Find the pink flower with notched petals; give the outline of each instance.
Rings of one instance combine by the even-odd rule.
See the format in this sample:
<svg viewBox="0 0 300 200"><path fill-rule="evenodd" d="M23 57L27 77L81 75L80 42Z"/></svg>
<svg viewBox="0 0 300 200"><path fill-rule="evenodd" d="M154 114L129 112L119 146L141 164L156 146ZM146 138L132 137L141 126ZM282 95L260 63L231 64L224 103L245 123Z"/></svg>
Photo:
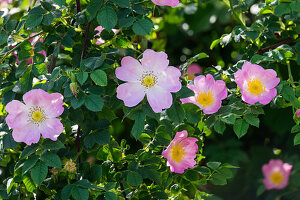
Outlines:
<svg viewBox="0 0 300 200"><path fill-rule="evenodd" d="M198 139L191 137L187 137L188 135L187 131L185 130L181 132L177 132L175 137L165 151L162 152L162 155L168 160L167 162L167 166L170 166L170 170L171 172L180 173L184 173L184 170L188 168L193 168L196 163L195 159L197 151L198 151L198 145L195 143L199 140Z"/></svg>
<svg viewBox="0 0 300 200"><path fill-rule="evenodd" d="M188 74L187 75L188 80L193 80L195 78L195 74L200 74L202 73L202 69L200 65L196 63L193 63L187 67L186 73L185 73L181 76L182 78L186 75L184 74Z"/></svg>
<svg viewBox="0 0 300 200"><path fill-rule="evenodd" d="M105 43L105 39L104 41L100 36L101 32L105 29L101 26L96 27L94 30L99 32L95 34L95 36L99 36L101 38L97 38L97 40L95 44L99 45ZM117 29L113 29L111 30L115 33L113 34L116 34L120 31Z"/></svg>
<svg viewBox="0 0 300 200"><path fill-rule="evenodd" d="M124 101L125 106L131 107L135 106L142 101L145 95L147 96L147 99L154 112L158 113L165 109L170 108L172 104L172 97L171 92L178 92L181 88L181 84L179 78L181 75L180 71L176 68L172 66L168 66L169 62L168 58L166 53L162 52L156 52L152 50L148 49L143 53L143 58L139 61L129 56L124 57L121 62L121 67L116 68L116 77L121 80L127 82L122 84L117 87L117 98L118 98Z"/></svg>
<svg viewBox="0 0 300 200"><path fill-rule="evenodd" d="M175 7L179 4L179 0L152 0L153 3L160 6L168 6Z"/></svg>
<svg viewBox="0 0 300 200"><path fill-rule="evenodd" d="M277 72L271 69L265 69L259 65L253 64L249 62L245 62L242 67L242 69L237 71L234 75L236 84L241 88L242 98L246 103L253 104L257 102L266 105L277 95L277 91L275 87L281 81L277 76Z"/></svg>
<svg viewBox="0 0 300 200"><path fill-rule="evenodd" d="M293 166L287 163L283 163L282 161L277 159L278 160L271 159L268 164L263 165L262 170L264 177L264 178L263 182L267 190L274 189L281 189L287 186L290 174L291 171Z"/></svg>
<svg viewBox="0 0 300 200"><path fill-rule="evenodd" d="M12 136L16 142L24 142L28 145L39 142L40 137L40 133L44 137L56 141L58 136L63 132L63 126L59 119L55 118L62 114L64 110L63 105L63 96L59 93L54 93L50 94L40 89L33 89L23 95L23 100L25 104L17 100L14 100L8 103L5 108L9 115L6 118L6 122L9 127L13 129Z"/></svg>
<svg viewBox="0 0 300 200"><path fill-rule="evenodd" d="M187 85L188 88L194 91L195 95L195 96L190 97L182 99L181 100L182 103L192 103L198 106L202 109L205 114L212 114L216 112L220 109L222 102L222 100L226 98L227 96L227 92L226 85L224 81L220 80L215 81L212 75L207 73L206 77L202 75L198 76L194 79L194 85Z"/></svg>

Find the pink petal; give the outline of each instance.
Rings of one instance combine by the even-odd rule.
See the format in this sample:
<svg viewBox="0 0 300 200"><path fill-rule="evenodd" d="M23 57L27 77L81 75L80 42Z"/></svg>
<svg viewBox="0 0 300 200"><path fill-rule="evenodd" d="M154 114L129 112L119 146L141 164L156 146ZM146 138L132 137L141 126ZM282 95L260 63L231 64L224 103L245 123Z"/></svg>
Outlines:
<svg viewBox="0 0 300 200"><path fill-rule="evenodd" d="M217 96L217 98L222 100L226 98L227 96L228 91L227 93L227 91L225 82L221 80L217 80L215 83L214 87L212 91L213 91L213 94Z"/></svg>
<svg viewBox="0 0 300 200"><path fill-rule="evenodd" d="M129 56L127 56L123 58L121 62L121 67L116 68L115 73L117 78L123 81L136 82L138 81L142 73L142 67L138 60L135 59Z"/></svg>
<svg viewBox="0 0 300 200"><path fill-rule="evenodd" d="M163 71L158 75L160 76L159 80L157 84L161 87L167 90L167 91L174 92L178 92L181 88L181 81L180 83L179 78L181 75L180 70L172 66L170 66L164 71Z"/></svg>
<svg viewBox="0 0 300 200"><path fill-rule="evenodd" d="M58 137L63 131L64 128L61 122L58 118L51 118L44 121L39 128L40 132L41 132L43 137L46 138L48 138L54 141L56 141Z"/></svg>
<svg viewBox="0 0 300 200"><path fill-rule="evenodd" d="M276 71L275 71L271 69L267 69L266 71L265 69L263 76L262 75L261 79L264 84L264 86L268 89L273 88L277 86L279 84L280 80L281 79L277 78L277 74Z"/></svg>
<svg viewBox="0 0 300 200"><path fill-rule="evenodd" d="M9 113L16 114L20 112L22 112L26 110L26 106L21 102L17 100L12 100L12 101L8 103L5 107L5 110Z"/></svg>
<svg viewBox="0 0 300 200"><path fill-rule="evenodd" d="M32 124L27 124L27 125L20 128L14 129L13 130L12 135L15 141L18 142L23 142L27 144L27 145L31 145L32 143L36 143L39 141L40 137L39 129L35 126Z"/></svg>
<svg viewBox="0 0 300 200"><path fill-rule="evenodd" d="M166 6L164 5L168 6L175 7L179 4L179 0L152 0L153 3L160 6Z"/></svg>
<svg viewBox="0 0 300 200"><path fill-rule="evenodd" d="M137 83L133 83L130 82L119 85L117 88L117 98L123 100L125 105L126 106L131 107L135 106L142 101L145 95L144 87L141 84Z"/></svg>
<svg viewBox="0 0 300 200"><path fill-rule="evenodd" d="M148 49L144 51L142 59L140 60L142 64L144 70L149 71L153 71L159 73L160 73L165 70L168 67L169 63L168 57L166 53L162 52L156 52L150 49Z"/></svg>
<svg viewBox="0 0 300 200"><path fill-rule="evenodd" d="M161 110L165 109L170 108L172 104L172 96L170 92L158 86L156 86L154 87L149 89L147 93L147 99L150 105L154 112L158 113L163 111Z"/></svg>
<svg viewBox="0 0 300 200"><path fill-rule="evenodd" d="M258 102L264 105L268 104L277 94L277 92L276 88L272 88L271 90L267 91L265 91L262 95L261 97L260 95Z"/></svg>
<svg viewBox="0 0 300 200"><path fill-rule="evenodd" d="M8 114L7 118L6 116L6 121L7 125L11 128L21 128L29 123L28 120L28 114L25 110L24 112L22 112L15 114Z"/></svg>
<svg viewBox="0 0 300 200"><path fill-rule="evenodd" d="M63 95L62 95L59 93L53 93L48 95L48 102L50 102L46 105L44 105L45 111L46 114L48 118L52 118L60 116L63 112L64 111L63 102Z"/></svg>
<svg viewBox="0 0 300 200"><path fill-rule="evenodd" d="M202 73L202 69L201 66L195 63L191 64L187 69L187 74L190 75L198 74Z"/></svg>
<svg viewBox="0 0 300 200"><path fill-rule="evenodd" d="M180 139L181 140L187 138L188 134L189 133L185 130L184 130L180 132L177 132L174 139L174 140L177 139L175 140Z"/></svg>
<svg viewBox="0 0 300 200"><path fill-rule="evenodd" d="M41 89L33 89L23 95L23 101L24 101L26 105L33 106L40 106L47 105L49 102L49 93L48 93Z"/></svg>

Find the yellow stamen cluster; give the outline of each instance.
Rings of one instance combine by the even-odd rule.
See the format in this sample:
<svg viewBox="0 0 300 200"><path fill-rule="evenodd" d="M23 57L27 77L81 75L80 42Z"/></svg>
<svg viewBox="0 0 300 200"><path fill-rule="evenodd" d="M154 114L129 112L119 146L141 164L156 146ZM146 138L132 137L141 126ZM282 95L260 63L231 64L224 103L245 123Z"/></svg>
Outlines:
<svg viewBox="0 0 300 200"><path fill-rule="evenodd" d="M214 96L211 91L209 92L203 91L205 92L199 93L198 94L196 98L196 101L201 105L205 107L206 107L213 103L214 101L213 95Z"/></svg>
<svg viewBox="0 0 300 200"><path fill-rule="evenodd" d="M146 88L148 89L153 86L157 83L157 77L158 76L154 75L153 71L149 71L151 72L144 73L141 78L140 81L141 81L141 85L142 85Z"/></svg>
<svg viewBox="0 0 300 200"><path fill-rule="evenodd" d="M179 163L181 163L186 153L185 153L183 148L178 144L171 147L171 159Z"/></svg>
<svg viewBox="0 0 300 200"><path fill-rule="evenodd" d="M77 168L76 167L76 163L71 160L73 159L71 159L65 163L64 168L66 170L69 172L73 172L72 173L76 172Z"/></svg>
<svg viewBox="0 0 300 200"><path fill-rule="evenodd" d="M41 124L39 123L41 123L47 119L45 112L43 109L43 107L38 106L34 106L29 109L29 115L28 113L29 120L28 120L29 122L34 124L38 126Z"/></svg>
<svg viewBox="0 0 300 200"><path fill-rule="evenodd" d="M274 172L270 177L271 182L275 185L278 185L284 180L284 176L279 172Z"/></svg>
<svg viewBox="0 0 300 200"><path fill-rule="evenodd" d="M248 83L248 91L252 94L256 96L260 96L263 91L265 91L265 88L263 82L259 79L261 78L256 78L258 79L251 79Z"/></svg>

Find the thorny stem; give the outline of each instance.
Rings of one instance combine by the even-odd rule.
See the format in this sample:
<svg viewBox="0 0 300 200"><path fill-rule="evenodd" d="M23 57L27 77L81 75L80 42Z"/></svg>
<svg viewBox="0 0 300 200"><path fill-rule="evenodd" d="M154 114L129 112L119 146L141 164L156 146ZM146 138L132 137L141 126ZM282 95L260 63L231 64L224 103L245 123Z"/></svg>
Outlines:
<svg viewBox="0 0 300 200"><path fill-rule="evenodd" d="M125 200L127 200L126 194L124 188L124 187L121 181L120 182L120 187L122 191L123 197L124 195ZM115 163L115 171L118 172L119 171Z"/></svg>
<svg viewBox="0 0 300 200"><path fill-rule="evenodd" d="M289 44L295 42L299 37L300 39L300 34L297 35L299 36L295 39L291 38L289 38L285 40L275 44L261 49L256 52L256 53L261 55L262 54L270 50L275 49L280 46L284 44Z"/></svg>
<svg viewBox="0 0 300 200"><path fill-rule="evenodd" d="M77 13L79 13L81 11L80 0L76 0Z"/></svg>
<svg viewBox="0 0 300 200"><path fill-rule="evenodd" d="M9 51L5 53L5 54L1 60L1 63L3 63L3 62L8 55L9 55L24 43L24 42L29 40L43 33L41 32L38 33L32 36L27 38L22 42L18 44Z"/></svg>
<svg viewBox="0 0 300 200"><path fill-rule="evenodd" d="M86 55L86 50L88 35L89 31L91 23L92 22L89 22L86 28L84 38L84 42L81 56L81 60L83 60L85 55Z"/></svg>

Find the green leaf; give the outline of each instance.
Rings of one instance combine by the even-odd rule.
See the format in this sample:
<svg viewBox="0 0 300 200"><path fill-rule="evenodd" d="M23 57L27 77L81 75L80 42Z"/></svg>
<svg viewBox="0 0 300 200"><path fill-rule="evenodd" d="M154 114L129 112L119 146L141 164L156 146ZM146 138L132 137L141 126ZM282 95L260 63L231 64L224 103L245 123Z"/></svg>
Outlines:
<svg viewBox="0 0 300 200"><path fill-rule="evenodd" d="M223 175L216 173L214 173L211 178L210 182L215 185L223 185L227 184L227 180L226 179Z"/></svg>
<svg viewBox="0 0 300 200"><path fill-rule="evenodd" d="M100 25L104 28L108 30L110 30L115 27L115 26L117 23L117 16L114 9L113 8L109 6L105 6L99 11L97 16L97 20L99 24Z"/></svg>
<svg viewBox="0 0 300 200"><path fill-rule="evenodd" d="M130 16L128 17L119 19L120 28L130 27L133 23L135 20L135 18Z"/></svg>
<svg viewBox="0 0 300 200"><path fill-rule="evenodd" d="M115 3L120 7L123 8L129 8L130 6L129 0L110 0Z"/></svg>
<svg viewBox="0 0 300 200"><path fill-rule="evenodd" d="M286 3L282 3L280 4L276 7L274 11L274 15L279 16L283 16L281 15L287 14L291 12L290 5L291 4Z"/></svg>
<svg viewBox="0 0 300 200"><path fill-rule="evenodd" d="M293 88L287 85L284 85L281 91L283 98L288 101L291 102L294 107L300 107L300 103L295 95L295 92Z"/></svg>
<svg viewBox="0 0 300 200"><path fill-rule="evenodd" d="M39 161L31 171L31 177L35 183L39 186L40 186L43 181L44 181L47 176L48 172L48 168L44 162L40 161Z"/></svg>
<svg viewBox="0 0 300 200"><path fill-rule="evenodd" d="M211 50L217 45L221 42L221 39L217 39L213 41L210 46L210 50Z"/></svg>
<svg viewBox="0 0 300 200"><path fill-rule="evenodd" d="M23 180L22 180L24 184L27 191L31 193L36 189L36 187L34 183L30 177L26 175L26 176L23 177Z"/></svg>
<svg viewBox="0 0 300 200"><path fill-rule="evenodd" d="M80 72L76 74L77 81L81 84L79 85L83 85L87 79L88 77L88 73L86 72Z"/></svg>
<svg viewBox="0 0 300 200"><path fill-rule="evenodd" d="M244 120L248 123L256 127L259 127L259 119L256 115L252 114L247 114L244 116Z"/></svg>
<svg viewBox="0 0 300 200"><path fill-rule="evenodd" d="M217 133L222 134L223 134L224 130L225 132L226 126L221 120L217 120L214 125L214 129Z"/></svg>
<svg viewBox="0 0 300 200"><path fill-rule="evenodd" d="M296 145L300 144L300 133L296 134L296 136L294 138L294 145Z"/></svg>
<svg viewBox="0 0 300 200"><path fill-rule="evenodd" d="M237 121L236 119L235 125L234 123L233 129L235 133L238 137L239 138L240 138L246 134L249 127L249 125L246 121L242 119L238 119Z"/></svg>
<svg viewBox="0 0 300 200"><path fill-rule="evenodd" d="M7 134L6 133L3 137L3 147L5 148L12 149L17 146L17 144L13 138L11 133Z"/></svg>
<svg viewBox="0 0 300 200"><path fill-rule="evenodd" d="M51 167L55 167L60 168L62 167L62 164L59 156L53 153L49 152L46 153L45 153L41 156L41 160L45 162L45 164Z"/></svg>
<svg viewBox="0 0 300 200"><path fill-rule="evenodd" d="M89 196L89 193L87 189L83 189L79 187L73 186L73 187L71 191L72 197L76 200L88 200Z"/></svg>
<svg viewBox="0 0 300 200"><path fill-rule="evenodd" d="M207 55L208 54L201 52L203 53L199 53L198 56L197 60L198 58L198 60L210 57Z"/></svg>
<svg viewBox="0 0 300 200"><path fill-rule="evenodd" d="M135 172L129 172L127 175L127 181L130 185L135 187L139 186L142 182L143 178L142 177L139 173Z"/></svg>
<svg viewBox="0 0 300 200"><path fill-rule="evenodd" d="M107 77L106 73L102 70L98 69L98 70L92 72L90 76L91 78L97 85L102 86L106 86L107 84Z"/></svg>
<svg viewBox="0 0 300 200"><path fill-rule="evenodd" d="M35 152L36 152L37 148L38 150L38 145L36 144L32 144L34 145L28 146L22 151L20 158L23 159L29 156Z"/></svg>
<svg viewBox="0 0 300 200"><path fill-rule="evenodd" d="M29 14L29 15L26 21L26 27L29 28L33 28L41 24L41 23L43 19L43 15L33 14Z"/></svg>
<svg viewBox="0 0 300 200"><path fill-rule="evenodd" d="M42 145L43 149L52 150L58 150L62 148L65 148L64 144L59 140L55 141L49 140L51 139L48 139L44 140L44 141Z"/></svg>
<svg viewBox="0 0 300 200"><path fill-rule="evenodd" d="M85 106L90 110L94 112L101 111L104 103L102 98L96 95L92 94L91 95L87 95L85 99Z"/></svg>
<svg viewBox="0 0 300 200"><path fill-rule="evenodd" d="M39 157L40 156L36 155L32 157L25 161L24 164L22 168L22 173L23 175L27 173L36 163L38 161Z"/></svg>
<svg viewBox="0 0 300 200"><path fill-rule="evenodd" d="M71 194L72 189L74 185L73 184L69 184L67 185L62 189L61 194L61 199L64 200L68 200Z"/></svg>
<svg viewBox="0 0 300 200"><path fill-rule="evenodd" d="M133 127L131 131L131 134L137 139L140 135L144 129L144 125L146 117L144 112L141 110L136 110L132 115L132 117L135 121Z"/></svg>
<svg viewBox="0 0 300 200"><path fill-rule="evenodd" d="M61 7L66 3L66 0L53 0L54 3Z"/></svg>
<svg viewBox="0 0 300 200"><path fill-rule="evenodd" d="M106 191L104 195L105 199L106 200L117 200L117 196L114 192L108 191L107 192Z"/></svg>
<svg viewBox="0 0 300 200"><path fill-rule="evenodd" d="M90 57L86 59L85 59L82 61L83 65L87 67L88 68L93 70L101 66L102 66L104 60L104 56L99 56L101 57Z"/></svg>
<svg viewBox="0 0 300 200"><path fill-rule="evenodd" d="M1 45L7 42L8 36L9 35L5 32L0 32L0 45Z"/></svg>
<svg viewBox="0 0 300 200"><path fill-rule="evenodd" d="M48 26L53 22L54 18L55 17L51 14L53 13L49 13L45 15L44 16L42 22L42 24L46 25L47 26Z"/></svg>
<svg viewBox="0 0 300 200"><path fill-rule="evenodd" d="M138 20L138 21L134 23L132 28L135 34L140 35L149 35L151 31L153 26L152 21L151 21L148 19L142 19Z"/></svg>
<svg viewBox="0 0 300 200"><path fill-rule="evenodd" d="M207 165L209 168L216 170L221 164L220 162L208 162Z"/></svg>
<svg viewBox="0 0 300 200"><path fill-rule="evenodd" d="M88 20L89 21L93 20L96 16L98 11L101 7L103 2L103 0L91 0L89 4L87 5L87 9L86 13Z"/></svg>
<svg viewBox="0 0 300 200"><path fill-rule="evenodd" d="M195 94L194 91L190 89L185 86L182 86L182 87L176 94L177 97L181 99L182 98L186 98L192 96L196 95Z"/></svg>
<svg viewBox="0 0 300 200"><path fill-rule="evenodd" d="M218 172L223 175L226 179L232 178L233 176L233 175L232 171L228 168L222 168L217 170L219 171Z"/></svg>
<svg viewBox="0 0 300 200"><path fill-rule="evenodd" d="M236 115L234 114L230 114L226 116L221 118L221 121L226 122L224 123L229 124L233 125L235 123L236 119Z"/></svg>
<svg viewBox="0 0 300 200"><path fill-rule="evenodd" d="M99 165L94 165L91 169L91 175L90 180L93 182L98 180L102 175L102 167Z"/></svg>
<svg viewBox="0 0 300 200"><path fill-rule="evenodd" d="M184 111L180 104L179 103L175 103L167 110L167 114L170 119L174 122L178 124L182 122L184 119Z"/></svg>

